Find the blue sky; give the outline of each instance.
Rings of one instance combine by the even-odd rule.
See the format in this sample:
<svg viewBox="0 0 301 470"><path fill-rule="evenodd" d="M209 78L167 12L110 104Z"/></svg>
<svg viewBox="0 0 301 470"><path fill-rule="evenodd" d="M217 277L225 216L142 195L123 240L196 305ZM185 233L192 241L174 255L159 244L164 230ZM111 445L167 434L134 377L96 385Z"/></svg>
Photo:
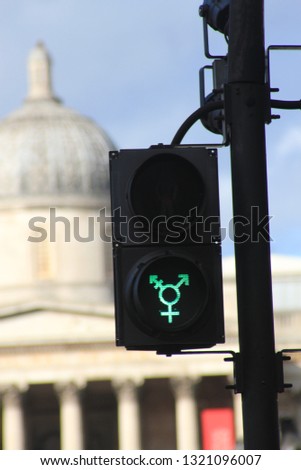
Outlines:
<svg viewBox="0 0 301 470"><path fill-rule="evenodd" d="M26 62L29 52L39 39L46 44L54 62L53 73L55 91L65 104L90 117L110 134L118 148L144 147L161 142L168 144L181 123L199 106L199 69L210 62L203 54L202 23L198 15L198 8L202 0L28 0L2 0L0 7L0 118L4 117L22 103L27 91ZM272 252L301 256L301 111L281 111L281 119L267 127L268 168L272 242ZM273 44L301 44L300 22L301 12L301 0L265 0L266 46ZM301 99L300 81L301 77L301 52L273 52L272 57L272 86L280 88L279 99ZM231 217L231 192L229 164L229 148L219 151L222 224L227 225ZM213 142L216 138L197 124L188 134L185 143ZM227 49L220 33L211 32L210 41L213 52L224 53ZM224 254L230 254L233 248L228 238L224 243Z"/></svg>

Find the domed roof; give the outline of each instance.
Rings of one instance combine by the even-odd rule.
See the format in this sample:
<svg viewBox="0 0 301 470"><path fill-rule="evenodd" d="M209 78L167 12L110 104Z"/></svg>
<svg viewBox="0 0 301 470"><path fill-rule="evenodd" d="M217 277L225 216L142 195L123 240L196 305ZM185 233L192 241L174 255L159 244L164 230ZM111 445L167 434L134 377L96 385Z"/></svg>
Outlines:
<svg viewBox="0 0 301 470"><path fill-rule="evenodd" d="M108 193L108 151L114 149L114 145L108 136L93 121L62 105L53 93L51 83L51 64L49 56L43 45L39 43L30 54L28 62L29 82L29 90L27 98L22 106L0 122L0 198L22 198L42 196L66 195L80 197L97 197Z"/></svg>

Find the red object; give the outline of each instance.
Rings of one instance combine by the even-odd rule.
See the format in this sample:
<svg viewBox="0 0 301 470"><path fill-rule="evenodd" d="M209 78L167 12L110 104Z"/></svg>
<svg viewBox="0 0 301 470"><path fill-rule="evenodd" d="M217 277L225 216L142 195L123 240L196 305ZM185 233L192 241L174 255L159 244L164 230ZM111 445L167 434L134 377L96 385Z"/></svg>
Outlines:
<svg viewBox="0 0 301 470"><path fill-rule="evenodd" d="M214 408L212 409L206 409L201 412L201 425L203 441L203 450L228 450L235 449L235 442L234 419L233 408Z"/></svg>

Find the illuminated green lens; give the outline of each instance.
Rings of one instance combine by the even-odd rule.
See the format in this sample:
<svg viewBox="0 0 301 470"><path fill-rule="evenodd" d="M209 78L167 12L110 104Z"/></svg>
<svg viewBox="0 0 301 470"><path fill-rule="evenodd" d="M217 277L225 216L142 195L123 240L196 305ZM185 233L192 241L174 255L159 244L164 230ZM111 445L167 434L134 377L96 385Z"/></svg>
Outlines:
<svg viewBox="0 0 301 470"><path fill-rule="evenodd" d="M133 288L133 297L136 314L135 319L146 326L156 330L173 334L173 332L188 328L198 321L202 315L208 298L208 286L202 269L191 260L178 256L167 255L153 259L144 265L141 266L135 278Z"/></svg>

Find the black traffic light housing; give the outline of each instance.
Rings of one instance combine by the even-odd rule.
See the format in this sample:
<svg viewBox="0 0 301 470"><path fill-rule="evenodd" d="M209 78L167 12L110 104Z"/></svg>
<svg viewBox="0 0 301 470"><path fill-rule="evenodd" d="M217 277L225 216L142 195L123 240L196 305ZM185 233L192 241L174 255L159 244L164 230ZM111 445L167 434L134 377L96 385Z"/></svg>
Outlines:
<svg viewBox="0 0 301 470"><path fill-rule="evenodd" d="M116 343L129 349L150 350L171 354L184 349L210 347L224 341L219 210L217 163L217 152L203 147L181 147L158 146L147 149L125 150L110 152L110 164L115 298L116 320Z"/></svg>

